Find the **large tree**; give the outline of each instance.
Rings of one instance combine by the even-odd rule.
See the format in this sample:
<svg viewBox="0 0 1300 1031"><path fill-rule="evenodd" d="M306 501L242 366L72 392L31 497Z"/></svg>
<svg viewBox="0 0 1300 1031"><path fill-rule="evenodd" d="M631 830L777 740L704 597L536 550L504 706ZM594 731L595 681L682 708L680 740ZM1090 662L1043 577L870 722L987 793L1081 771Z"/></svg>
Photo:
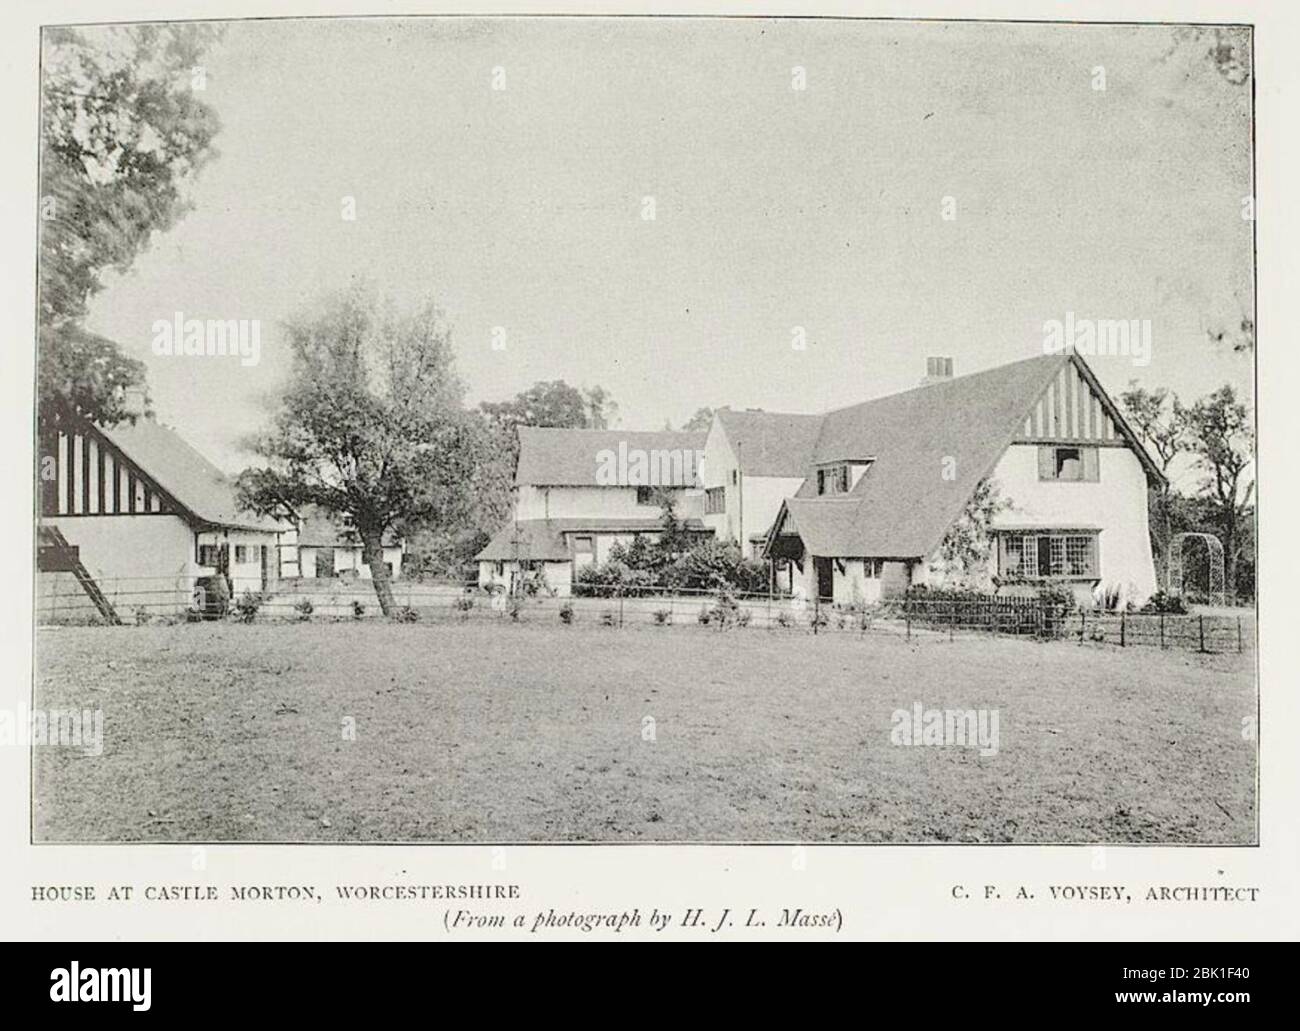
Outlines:
<svg viewBox="0 0 1300 1031"><path fill-rule="evenodd" d="M1210 506L1210 515L1220 532L1225 555L1225 586L1229 597L1235 597L1237 566L1248 536L1243 525L1252 515L1254 444L1254 430L1248 407L1238 399L1232 385L1226 385L1185 408L1175 405L1179 417L1185 425L1191 454L1203 476L1200 489Z"/></svg>
<svg viewBox="0 0 1300 1031"><path fill-rule="evenodd" d="M104 287L103 274L110 269L125 271L156 234L169 228L189 209L186 186L215 152L211 144L220 127L214 110L199 98L205 79L200 56L220 32L211 26L171 23L87 29L52 27L43 32L41 101L38 398L44 413L61 403L70 404L97 422L114 423L129 415L122 403L123 387L144 386L145 365L123 354L116 345L78 329L91 297Z"/></svg>
<svg viewBox="0 0 1300 1031"><path fill-rule="evenodd" d="M449 332L435 305L426 302L411 313L401 313L362 287L331 296L285 326L285 340L293 359L289 381L275 404L272 428L250 443L269 463L243 471L239 479L241 501L257 512L297 519L305 506L316 506L341 517L360 539L382 612L392 614L394 603L389 572L383 560L382 539L390 530L420 525L462 525L471 507L484 444L481 425L461 409L463 388L454 371Z"/></svg>
<svg viewBox="0 0 1300 1031"><path fill-rule="evenodd" d="M1130 380L1129 389L1120 394L1120 401L1128 421L1148 450L1154 453L1166 478L1164 484L1154 490L1155 510L1151 531L1156 559L1161 571L1160 582L1168 590L1167 550L1173 534L1171 464L1185 450L1187 428L1177 396L1164 387L1149 391Z"/></svg>

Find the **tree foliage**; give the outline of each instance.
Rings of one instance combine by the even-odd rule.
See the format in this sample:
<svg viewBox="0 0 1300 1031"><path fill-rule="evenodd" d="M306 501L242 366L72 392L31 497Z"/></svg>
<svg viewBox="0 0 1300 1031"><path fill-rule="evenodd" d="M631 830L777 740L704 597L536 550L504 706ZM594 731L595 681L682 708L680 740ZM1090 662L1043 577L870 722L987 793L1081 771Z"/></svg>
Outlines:
<svg viewBox="0 0 1300 1031"><path fill-rule="evenodd" d="M92 29L52 27L44 33L41 113L38 397L43 406L59 401L71 404L91 418L104 423L120 422L128 414L121 402L121 387L145 385L144 365L124 355L116 345L78 330L91 297L103 288L103 274L110 269L125 271L156 234L169 228L189 209L186 187L215 153L212 142L220 126L215 112L196 95L195 85L201 81L200 58L220 32L210 26L170 23Z"/></svg>
<svg viewBox="0 0 1300 1031"><path fill-rule="evenodd" d="M463 525L471 509L478 468L486 447L481 426L461 409L462 386L455 374L449 334L437 308L429 302L409 313L400 313L363 287L336 294L285 325L285 340L293 358L289 382L275 403L271 429L249 443L269 463L245 470L238 479L242 501L255 511L296 519L304 506L313 505L340 516L360 537L382 610L389 615L394 605L380 541L387 530L415 525Z"/></svg>

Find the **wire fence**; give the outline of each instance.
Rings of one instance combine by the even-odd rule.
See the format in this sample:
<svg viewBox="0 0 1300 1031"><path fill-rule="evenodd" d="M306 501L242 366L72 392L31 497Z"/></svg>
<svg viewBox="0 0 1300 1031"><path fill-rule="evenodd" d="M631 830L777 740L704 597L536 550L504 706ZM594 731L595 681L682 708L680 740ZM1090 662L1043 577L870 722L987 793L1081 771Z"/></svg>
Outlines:
<svg viewBox="0 0 1300 1031"><path fill-rule="evenodd" d="M1213 653L1245 651L1253 642L1253 621L1240 615L1147 613L1078 608L1033 597L943 597L917 591L867 604L847 605L777 593L741 593L704 589L644 587L601 587L598 594L513 593L459 580L399 580L392 583L396 620L414 623L489 621L598 625L612 628L692 626L718 632L752 630L827 634L890 635L909 640L934 640L979 634L1131 647L1152 647ZM372 580L353 578L283 580L266 593L236 589L223 617L256 621L383 618ZM123 623L202 618L192 585L183 579L132 578L98 581ZM71 578L38 585L37 618L40 623L95 623L104 621L79 584Z"/></svg>

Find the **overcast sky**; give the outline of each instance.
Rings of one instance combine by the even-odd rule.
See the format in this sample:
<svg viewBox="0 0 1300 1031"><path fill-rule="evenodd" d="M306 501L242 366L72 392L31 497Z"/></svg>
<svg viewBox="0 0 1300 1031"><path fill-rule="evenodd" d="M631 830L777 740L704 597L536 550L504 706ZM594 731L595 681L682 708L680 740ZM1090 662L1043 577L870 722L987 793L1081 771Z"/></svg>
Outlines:
<svg viewBox="0 0 1300 1031"><path fill-rule="evenodd" d="M1046 319L1150 319L1154 353L1145 368L1119 357L1091 361L1112 394L1134 379L1194 397L1229 381L1251 394L1252 362L1208 341L1206 331L1251 313L1251 223L1240 216L1250 183L1250 85L1233 85L1208 57L1209 38L1177 40L1171 28L763 20L429 19L233 23L206 62L207 94L222 120L218 155L194 185L194 209L94 301L89 324L146 361L159 415L227 469L243 466L236 441L264 418L264 396L286 369L277 322L323 292L363 275L404 303L431 294L447 312L469 401L504 398L542 378L606 387L620 404L624 429L677 427L703 404L818 412L916 385L927 355L952 355L957 375L1041 353ZM150 353L151 324L178 311L195 318L261 319L263 360L253 369L229 359L157 358ZM343 197L355 197L356 221L342 218ZM791 89L794 66L805 69L806 90ZM806 330L807 350L791 347L795 326ZM507 331L505 351L491 348L496 326ZM942 218L945 196L955 200L956 219ZM644 198L654 197L654 221L642 218ZM493 90L493 69L504 69L505 90Z"/></svg>

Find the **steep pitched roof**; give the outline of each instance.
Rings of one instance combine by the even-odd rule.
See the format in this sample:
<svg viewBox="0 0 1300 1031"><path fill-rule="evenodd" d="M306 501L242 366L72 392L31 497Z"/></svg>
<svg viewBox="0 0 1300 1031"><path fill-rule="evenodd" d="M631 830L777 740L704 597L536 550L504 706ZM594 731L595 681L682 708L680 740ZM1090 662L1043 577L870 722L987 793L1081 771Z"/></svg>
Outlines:
<svg viewBox="0 0 1300 1031"><path fill-rule="evenodd" d="M662 521L658 518L614 518L604 519L598 518L568 518L548 520L527 520L506 524L475 557L475 561L511 561L515 559L535 561L567 561L571 556L565 537L566 533L597 532L655 532L663 530ZM692 518L681 521L685 530L696 532L709 532L701 520Z"/></svg>
<svg viewBox="0 0 1300 1031"><path fill-rule="evenodd" d="M597 476L602 452L623 453L664 451L688 453L692 457L703 450L707 434L700 432L661 432L542 428L521 426L518 430L520 450L515 479L516 485L555 486L601 486ZM674 465L665 486L694 486L697 471L693 460Z"/></svg>
<svg viewBox="0 0 1300 1031"><path fill-rule="evenodd" d="M817 415L722 409L716 413L742 471L749 476L801 477L807 474L823 419L823 415Z"/></svg>
<svg viewBox="0 0 1300 1031"><path fill-rule="evenodd" d="M232 528L262 530L274 532L284 529L278 522L241 510L237 503L234 482L183 439L177 432L150 419L141 417L133 425L124 424L111 428L98 427L99 431L128 458L149 475L199 522Z"/></svg>
<svg viewBox="0 0 1300 1031"><path fill-rule="evenodd" d="M979 483L991 471L1023 422L1028 409L1071 357L1066 354L1040 356L966 376L935 383L826 414L813 454L813 463L839 460L864 451L875 459L848 497L818 497L811 477L785 504L778 525L787 513L813 555L919 558L932 553Z"/></svg>

